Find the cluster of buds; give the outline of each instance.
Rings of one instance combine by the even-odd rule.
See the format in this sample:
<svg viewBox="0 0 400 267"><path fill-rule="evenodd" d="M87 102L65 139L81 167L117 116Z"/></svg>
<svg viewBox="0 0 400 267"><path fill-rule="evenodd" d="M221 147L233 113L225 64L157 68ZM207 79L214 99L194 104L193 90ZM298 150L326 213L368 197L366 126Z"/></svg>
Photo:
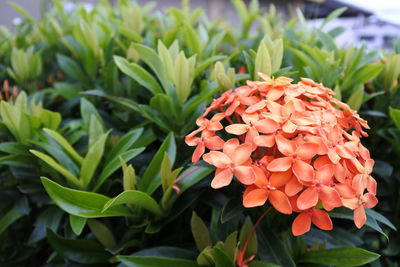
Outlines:
<svg viewBox="0 0 400 267"><path fill-rule="evenodd" d="M343 206L354 211L354 223L360 229L366 222L365 208L372 208L377 204L376 191L376 182L371 175L374 162L370 157L370 152L360 143L360 138L367 135L363 128L369 129L367 122L346 104L334 98L334 91L304 77L298 84L292 84L292 79L285 77L273 79L259 72L264 81L248 81L246 85L226 92L213 101L196 123L200 127L185 137L185 141L190 146L196 146L192 158L194 164L201 159L217 168L211 186L216 189L229 185L234 177L245 186L243 197L243 206L248 208L265 205L267 201L279 212L285 214L298 213L292 225L292 233L297 236L310 231L311 223L324 230L331 230L333 226L327 211Z"/></svg>
<svg viewBox="0 0 400 267"><path fill-rule="evenodd" d="M4 81L3 84L4 97L3 94L0 90L0 101L3 100L7 101L8 102L11 100L16 101L18 95L18 91L17 87L14 86L12 89L12 92L11 92L8 81ZM11 97L12 94L12 99Z"/></svg>

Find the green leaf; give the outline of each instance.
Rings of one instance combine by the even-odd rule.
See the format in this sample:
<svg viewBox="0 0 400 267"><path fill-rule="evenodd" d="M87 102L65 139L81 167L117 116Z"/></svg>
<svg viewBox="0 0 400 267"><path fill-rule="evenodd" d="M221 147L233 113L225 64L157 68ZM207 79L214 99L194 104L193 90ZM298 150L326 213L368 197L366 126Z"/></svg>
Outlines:
<svg viewBox="0 0 400 267"><path fill-rule="evenodd" d="M160 174L160 169L162 161L164 155L164 151L168 153L171 164L173 164L175 160L176 154L176 146L174 136L171 132L164 141L150 163L142 177L139 186L140 191L147 192L150 196L154 192L161 183Z"/></svg>
<svg viewBox="0 0 400 267"><path fill-rule="evenodd" d="M25 9L20 5L16 3L12 2L8 2L7 4L12 7L18 12L32 23L36 22L35 21L34 17Z"/></svg>
<svg viewBox="0 0 400 267"><path fill-rule="evenodd" d="M342 247L344 248L339 248L324 250L315 250L306 252L300 260L300 262L311 263L328 265L341 266L358 266L366 264L374 261L380 257L380 255L363 249L351 247Z"/></svg>
<svg viewBox="0 0 400 267"><path fill-rule="evenodd" d="M239 240L239 245L240 249L243 249L247 239L249 236L253 227L253 225L250 218L248 217L247 217L240 231ZM244 258L247 258L252 256L253 255L257 254L258 248L257 234L254 232L248 244L247 249L245 252Z"/></svg>
<svg viewBox="0 0 400 267"><path fill-rule="evenodd" d="M69 155L75 159L78 163L82 164L83 159L77 152L69 143L64 137L55 131L45 128L43 130L57 141L66 151Z"/></svg>
<svg viewBox="0 0 400 267"><path fill-rule="evenodd" d="M192 166L182 172L182 174L178 177L179 181L177 183L182 193L203 179L208 175L214 171L211 168L207 167L199 166Z"/></svg>
<svg viewBox="0 0 400 267"><path fill-rule="evenodd" d="M70 214L69 216L69 220L71 228L75 234L79 236L82 232L87 221L87 218L85 218L77 216Z"/></svg>
<svg viewBox="0 0 400 267"><path fill-rule="evenodd" d="M96 185L94 191L98 191L97 190L107 179L112 174L121 167L119 158L120 159L121 158L126 161L128 161L134 158L144 151L145 150L144 146L143 148L137 148L129 150L123 153L118 157L116 157L109 162L104 168L100 175L98 180L96 181Z"/></svg>
<svg viewBox="0 0 400 267"><path fill-rule="evenodd" d="M131 204L149 211L157 215L162 215L162 211L157 203L152 197L145 193L140 191L134 190L127 190L105 203L103 209L104 213L112 208L119 207L123 204Z"/></svg>
<svg viewBox="0 0 400 267"><path fill-rule="evenodd" d="M383 70L384 66L382 65L366 65L356 70L351 73L348 73L341 86L342 89L345 90L349 89L358 85L361 85L368 82L372 80Z"/></svg>
<svg viewBox="0 0 400 267"><path fill-rule="evenodd" d="M51 157L41 152L34 150L30 150L30 152L45 162L49 165L55 170L60 173L71 183L79 188L82 188L83 186L82 182L76 177L66 169L58 163Z"/></svg>
<svg viewBox="0 0 400 267"><path fill-rule="evenodd" d="M320 27L321 30L327 23L328 23L334 19L338 17L344 13L348 8L347 7L344 7L336 9L329 14L324 20Z"/></svg>
<svg viewBox="0 0 400 267"><path fill-rule="evenodd" d="M154 95L158 94L163 92L157 81L154 79L152 75L139 65L135 63L129 63L126 59L119 56L114 56L114 60L119 69L124 73L136 81L147 89Z"/></svg>
<svg viewBox="0 0 400 267"><path fill-rule="evenodd" d="M391 107L389 107L389 114L394 123L399 130L400 128L400 109L396 109Z"/></svg>
<svg viewBox="0 0 400 267"><path fill-rule="evenodd" d="M57 58L57 62L63 72L76 81L78 81L83 84L81 85L88 86L89 82L87 77L81 67L72 59L62 54L57 54L56 57Z"/></svg>
<svg viewBox="0 0 400 267"><path fill-rule="evenodd" d="M337 208L329 212L329 215L332 217L350 220L353 221L354 219L353 213L351 210L344 208ZM370 227L375 230L381 234L387 239L388 239L388 236L387 235L382 229L374 218L372 217L366 212L367 214L367 220L365 224L366 226Z"/></svg>
<svg viewBox="0 0 400 267"><path fill-rule="evenodd" d="M347 103L350 107L351 108L355 110L359 110L363 102L364 90L365 89L361 88L357 90L350 96L350 97L347 102Z"/></svg>
<svg viewBox="0 0 400 267"><path fill-rule="evenodd" d="M62 186L48 179L49 178L42 177L41 180L44 187L47 192L56 205L66 212L79 217L88 218L110 217L117 216L130 216L130 212L125 208L121 206L109 208L107 211L102 212L104 205L111 199L108 197L100 194L71 189Z"/></svg>
<svg viewBox="0 0 400 267"><path fill-rule="evenodd" d="M85 186L88 186L97 168L97 167L100 162L103 155L104 150L104 146L107 139L108 133L101 135L93 144L93 145L89 147L89 151L88 152L83 160L81 170L80 176L81 180Z"/></svg>
<svg viewBox="0 0 400 267"><path fill-rule="evenodd" d="M35 227L30 236L28 240L27 244L32 245L33 245L37 242L45 238L46 238L46 229L48 228L52 230L52 231L56 231L58 228L61 221L62 217L65 213L57 207L52 205L44 210L37 218L34 224L36 226Z"/></svg>
<svg viewBox="0 0 400 267"><path fill-rule="evenodd" d="M17 202L14 207L1 217L0 222L0 234L4 232L8 227L16 221L23 216L28 214L29 212L28 204L26 198L23 198Z"/></svg>
<svg viewBox="0 0 400 267"><path fill-rule="evenodd" d="M197 247L199 251L200 252L204 250L207 246L212 246L212 243L210 234L208 229L205 224L201 218L197 216L197 214L193 211L191 219L191 231Z"/></svg>
<svg viewBox="0 0 400 267"><path fill-rule="evenodd" d="M55 233L51 230L47 228L47 238L49 242L55 251L64 257L73 261L84 264L105 263L111 258L111 254L107 253L102 246L95 242L87 240L72 239L68 239L61 236Z"/></svg>
<svg viewBox="0 0 400 267"><path fill-rule="evenodd" d="M120 158L120 162L122 167L123 173L123 187L124 191L131 190L135 190L136 186L136 176L135 171L132 165L127 166L127 165L123 158L121 156Z"/></svg>
<svg viewBox="0 0 400 267"><path fill-rule="evenodd" d="M215 267L235 267L233 260L232 260L220 249L216 247L214 247L213 251L214 253Z"/></svg>
<svg viewBox="0 0 400 267"><path fill-rule="evenodd" d="M395 231L397 231L396 227L385 217L379 213L372 209L365 209L367 216L372 218L379 222L383 223L384 224L389 227Z"/></svg>
<svg viewBox="0 0 400 267"><path fill-rule="evenodd" d="M117 259L121 261L125 266L130 267L170 267L174 266L185 267L198 267L198 264L196 262L184 259L172 258L159 257L135 256L117 256Z"/></svg>
<svg viewBox="0 0 400 267"><path fill-rule="evenodd" d="M262 261L252 261L249 263L249 267L283 267L280 265L275 264Z"/></svg>
<svg viewBox="0 0 400 267"><path fill-rule="evenodd" d="M186 43L190 50L191 50L192 54L197 54L198 58L202 57L201 56L201 42L197 34L194 29L190 24L186 23L184 23L184 35Z"/></svg>
<svg viewBox="0 0 400 267"><path fill-rule="evenodd" d="M257 54L255 60L254 72L254 76L258 78L259 80L257 73L260 72L270 76L272 75L272 71L271 58L269 53L265 42L261 41L257 51Z"/></svg>
<svg viewBox="0 0 400 267"><path fill-rule="evenodd" d="M102 223L98 220L94 219L88 219L87 222L90 229L94 235L98 240L104 247L109 248L113 247L117 244L116 243L115 239L111 231Z"/></svg>
<svg viewBox="0 0 400 267"><path fill-rule="evenodd" d="M120 138L118 142L106 156L106 163L117 158L123 153L132 147L142 134L143 132L143 128L139 128L130 131Z"/></svg>

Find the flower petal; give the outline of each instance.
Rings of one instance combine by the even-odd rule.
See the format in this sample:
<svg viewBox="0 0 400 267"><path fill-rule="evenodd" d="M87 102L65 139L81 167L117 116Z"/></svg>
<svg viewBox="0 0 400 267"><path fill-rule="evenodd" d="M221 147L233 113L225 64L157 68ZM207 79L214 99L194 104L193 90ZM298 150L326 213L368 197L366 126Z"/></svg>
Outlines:
<svg viewBox="0 0 400 267"><path fill-rule="evenodd" d="M282 154L286 156L290 156L294 154L295 150L295 143L292 141L287 139L281 135L277 135L276 138L276 142L278 149Z"/></svg>
<svg viewBox="0 0 400 267"><path fill-rule="evenodd" d="M333 208L342 206L342 202L339 194L334 188L327 186L322 186L321 189L319 196L321 201L324 208L325 209L328 211L332 210Z"/></svg>
<svg viewBox="0 0 400 267"><path fill-rule="evenodd" d="M316 179L321 183L327 185L331 184L332 182L335 171L335 166L332 164L327 164L316 170Z"/></svg>
<svg viewBox="0 0 400 267"><path fill-rule="evenodd" d="M219 150L223 148L224 142L219 136L211 136L213 137L204 138L204 143L207 148L211 150Z"/></svg>
<svg viewBox="0 0 400 267"><path fill-rule="evenodd" d="M253 207L260 206L264 205L268 198L268 195L269 191L264 189L255 189L251 191L246 193L244 196L243 201L243 206L248 208Z"/></svg>
<svg viewBox="0 0 400 267"><path fill-rule="evenodd" d="M225 168L229 166L232 162L232 161L228 156L223 153L219 151L210 151L210 152L203 155L203 160L210 164L215 166L219 168Z"/></svg>
<svg viewBox="0 0 400 267"><path fill-rule="evenodd" d="M303 185L300 183L299 182L297 178L293 175L290 181L286 184L285 189L285 191L286 195L290 196L294 196L295 195L303 189Z"/></svg>
<svg viewBox="0 0 400 267"><path fill-rule="evenodd" d="M354 220L356 227L360 229L365 223L367 219L366 216L364 208L361 204L359 207L354 210Z"/></svg>
<svg viewBox="0 0 400 267"><path fill-rule="evenodd" d="M293 222L292 227L292 232L294 236L298 236L303 234L309 231L311 227L311 217L309 213L300 213L295 219Z"/></svg>
<svg viewBox="0 0 400 267"><path fill-rule="evenodd" d="M352 187L347 184L337 184L336 183L335 188L341 197L347 199L354 198L356 197L356 193L354 189Z"/></svg>
<svg viewBox="0 0 400 267"><path fill-rule="evenodd" d="M270 181L271 186L278 188L288 183L289 181L292 177L292 171L290 170L283 172L276 172L272 173L269 179Z"/></svg>
<svg viewBox="0 0 400 267"><path fill-rule="evenodd" d="M293 166L293 173L295 174L297 178L305 182L309 182L313 181L315 176L315 172L312 166L309 164L301 160L295 160Z"/></svg>
<svg viewBox="0 0 400 267"><path fill-rule="evenodd" d="M274 191L270 191L269 200L272 206L278 211L284 214L291 214L292 212L292 208L289 201L288 197L281 191L277 190L272 190Z"/></svg>
<svg viewBox="0 0 400 267"><path fill-rule="evenodd" d="M314 209L312 213L312 218L311 216L312 223L322 230L331 230L333 229L333 225L331 220L328 214L324 211L318 209Z"/></svg>
<svg viewBox="0 0 400 267"><path fill-rule="evenodd" d="M230 133L231 134L237 135L241 135L247 132L249 126L245 124L232 124L225 127L226 132Z"/></svg>
<svg viewBox="0 0 400 267"><path fill-rule="evenodd" d="M368 194L363 195L364 205L365 208L372 208L376 206L378 202L378 199L375 197L376 196L370 193L366 193Z"/></svg>
<svg viewBox="0 0 400 267"><path fill-rule="evenodd" d="M266 106L266 102L265 101L261 101L259 102L254 104L248 107L245 112L248 113L252 113L262 109Z"/></svg>
<svg viewBox="0 0 400 267"><path fill-rule="evenodd" d="M255 182L256 178L253 170L252 167L248 166L238 166L234 168L234 174L236 177L242 184L247 185L253 184Z"/></svg>
<svg viewBox="0 0 400 267"><path fill-rule="evenodd" d="M304 143L297 148L295 154L296 152L297 157L303 160L308 160L313 158L317 153L319 148L318 144L310 143Z"/></svg>
<svg viewBox="0 0 400 267"><path fill-rule="evenodd" d="M294 133L297 129L297 125L292 122L293 121L288 120L282 127L283 132L288 133Z"/></svg>
<svg viewBox="0 0 400 267"><path fill-rule="evenodd" d="M259 132L267 134L276 132L280 127L279 123L269 118L264 118L266 119L260 120L258 121L253 123L255 127Z"/></svg>
<svg viewBox="0 0 400 267"><path fill-rule="evenodd" d="M275 136L273 135L262 135L260 136L255 136L253 140L256 145L262 147L273 147L275 143Z"/></svg>
<svg viewBox="0 0 400 267"><path fill-rule="evenodd" d="M203 154L204 154L205 150L205 146L203 142L199 143L193 153L192 157L192 161L193 163L197 163Z"/></svg>
<svg viewBox="0 0 400 267"><path fill-rule="evenodd" d="M316 206L318 202L319 196L317 189L314 187L310 187L306 189L300 194L300 195L297 200L297 207L302 210L304 210Z"/></svg>
<svg viewBox="0 0 400 267"><path fill-rule="evenodd" d="M226 186L230 184L232 180L233 176L233 174L231 170L229 169L222 169L222 170L218 172L214 178L211 183L211 187L215 189L221 188Z"/></svg>
<svg viewBox="0 0 400 267"><path fill-rule="evenodd" d="M248 143L244 144L242 144L237 147L236 148L233 154L233 155L232 159L235 165L240 165L242 164L249 159L252 153L252 145Z"/></svg>
<svg viewBox="0 0 400 267"><path fill-rule="evenodd" d="M283 158L278 158L273 160L267 165L267 169L272 172L283 172L288 170L292 165L292 158L290 157L281 157Z"/></svg>

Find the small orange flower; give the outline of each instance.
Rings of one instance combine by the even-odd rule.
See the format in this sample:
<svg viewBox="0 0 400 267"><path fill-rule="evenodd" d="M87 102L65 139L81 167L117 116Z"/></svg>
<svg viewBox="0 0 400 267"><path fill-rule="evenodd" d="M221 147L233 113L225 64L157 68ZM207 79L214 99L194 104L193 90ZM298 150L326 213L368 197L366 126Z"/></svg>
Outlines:
<svg viewBox="0 0 400 267"><path fill-rule="evenodd" d="M361 144L360 137L369 135L362 128L369 129L368 123L346 104L334 98L332 90L307 78L302 78L299 83L293 84L292 79L285 77L271 78L260 72L261 81L248 81L246 85L223 93L220 98L214 100L197 121L199 128L188 135L185 140L188 145L196 146L192 160L196 163L200 158L217 168L211 187L219 188L229 185L234 177L245 187L243 198L243 207L264 206L268 202L279 212L284 214L299 213L292 225L293 235L300 235L310 231L311 223L324 230L331 230L333 226L328 211L341 206L354 210L354 220L357 227L362 227L366 222L365 208L372 208L377 204L376 191L376 182L371 175L374 162L370 157L369 151ZM210 114L214 114L211 119L206 119Z"/></svg>

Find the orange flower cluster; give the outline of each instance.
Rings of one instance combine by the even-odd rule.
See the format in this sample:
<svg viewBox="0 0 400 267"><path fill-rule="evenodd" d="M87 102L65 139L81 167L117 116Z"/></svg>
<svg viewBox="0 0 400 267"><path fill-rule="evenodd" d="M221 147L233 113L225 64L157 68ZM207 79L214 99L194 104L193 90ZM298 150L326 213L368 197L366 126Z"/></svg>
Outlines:
<svg viewBox="0 0 400 267"><path fill-rule="evenodd" d="M333 225L327 212L337 207L344 206L354 211L354 223L360 229L366 222L365 208L372 208L377 204L376 191L376 182L371 175L374 162L370 157L370 153L360 142L361 136L368 136L363 128L369 129L367 122L346 104L332 97L335 93L330 89L309 79L303 78L296 84L292 84L292 79L284 77L273 79L259 72L264 81L248 81L246 85L226 92L212 102L205 112L196 122L199 128L186 136L185 141L190 146L196 146L191 160L195 163L201 159L217 168L211 184L212 188L220 188L229 185L234 177L246 187L243 196L243 207L263 206L269 199L270 204L278 211L284 214L299 213L292 225L292 233L297 236L310 231L311 223L324 230L331 230Z"/></svg>

